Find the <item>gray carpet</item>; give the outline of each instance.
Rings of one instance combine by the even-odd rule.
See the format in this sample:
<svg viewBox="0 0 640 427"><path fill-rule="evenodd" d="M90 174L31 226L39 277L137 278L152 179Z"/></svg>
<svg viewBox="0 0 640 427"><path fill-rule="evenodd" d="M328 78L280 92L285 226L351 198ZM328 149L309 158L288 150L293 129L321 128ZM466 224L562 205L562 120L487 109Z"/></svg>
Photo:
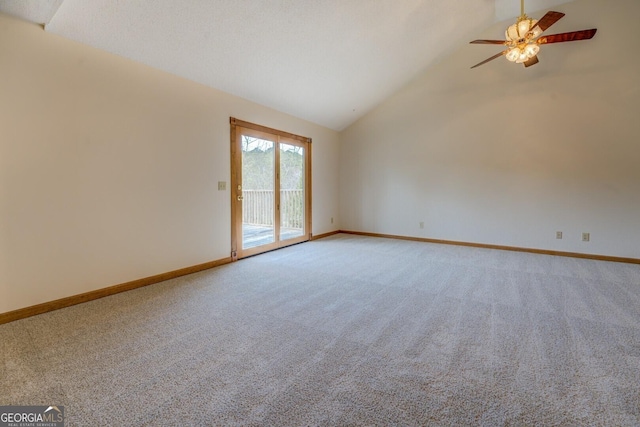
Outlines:
<svg viewBox="0 0 640 427"><path fill-rule="evenodd" d="M152 286L0 326L0 405L64 405L68 426L215 425L271 426L336 425L531 425L640 426L640 266L588 260L345 235L336 235Z"/></svg>

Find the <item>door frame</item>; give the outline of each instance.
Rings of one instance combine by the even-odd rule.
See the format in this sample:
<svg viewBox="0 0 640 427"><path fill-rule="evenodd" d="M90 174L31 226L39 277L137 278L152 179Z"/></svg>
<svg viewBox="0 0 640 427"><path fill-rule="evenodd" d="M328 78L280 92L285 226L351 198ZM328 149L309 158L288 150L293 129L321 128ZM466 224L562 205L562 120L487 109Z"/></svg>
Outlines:
<svg viewBox="0 0 640 427"><path fill-rule="evenodd" d="M257 254L310 240L312 236L311 228L312 224L312 202L311 167L312 139L230 117L231 179L230 191L231 207L231 257L232 261ZM242 199L237 199L242 190L237 187L242 181L242 152L240 136L240 127L249 130L256 134L265 133L276 137L276 144L274 148L277 165L279 165L280 137L283 143L293 143L302 144L306 147L305 158L305 175L304 179L305 201L305 228L303 236L283 241L279 241L279 224L280 210L275 211L278 218L274 224L274 234L276 239L274 243L242 251L242 207L237 203L242 203ZM279 206L280 188L274 187L274 199L278 208Z"/></svg>

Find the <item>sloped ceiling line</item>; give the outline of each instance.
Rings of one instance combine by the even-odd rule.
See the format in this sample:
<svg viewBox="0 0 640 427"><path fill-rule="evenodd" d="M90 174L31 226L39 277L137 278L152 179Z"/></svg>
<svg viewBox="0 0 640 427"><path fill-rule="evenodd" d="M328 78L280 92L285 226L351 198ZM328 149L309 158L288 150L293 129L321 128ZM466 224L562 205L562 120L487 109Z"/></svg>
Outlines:
<svg viewBox="0 0 640 427"><path fill-rule="evenodd" d="M0 0L0 12L20 18L27 21L46 26L53 18L60 7L64 0Z"/></svg>
<svg viewBox="0 0 640 427"><path fill-rule="evenodd" d="M318 0L312 1L284 0L166 0L142 1L83 0L0 0L0 12L45 25L46 31L119 55L336 130L342 130L394 93L426 69L504 16L514 17L519 14L519 0L447 0L376 0L375 4L368 0ZM565 2L558 0L528 0L526 10L531 11Z"/></svg>

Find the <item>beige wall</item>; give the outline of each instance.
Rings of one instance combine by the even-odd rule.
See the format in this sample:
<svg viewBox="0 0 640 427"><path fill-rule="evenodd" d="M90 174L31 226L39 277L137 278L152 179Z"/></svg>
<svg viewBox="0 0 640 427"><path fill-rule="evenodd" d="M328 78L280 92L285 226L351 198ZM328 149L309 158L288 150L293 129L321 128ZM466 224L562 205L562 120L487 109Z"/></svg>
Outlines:
<svg viewBox="0 0 640 427"><path fill-rule="evenodd" d="M313 234L341 229L640 258L640 73L640 58L628 54L628 32L640 14L640 3L633 0L610 2L582 0L553 8L568 13L550 32L596 27L600 30L592 41L543 46L539 65L526 70L499 60L472 71L469 66L495 53L495 46L464 46L339 135L335 132L209 88L46 33L42 28L0 15L0 313L229 256L230 245L230 193L217 191L217 181L229 181L229 116L313 137ZM497 25L477 37L498 38L506 24ZM580 242L583 230L591 233L591 243ZM555 231L564 231L564 240L555 240Z"/></svg>
<svg viewBox="0 0 640 427"><path fill-rule="evenodd" d="M330 232L338 227L338 133L125 59L48 34L40 28L0 14L0 313L230 256L230 191L217 191L217 181L230 181L229 116L313 138L313 234Z"/></svg>
<svg viewBox="0 0 640 427"><path fill-rule="evenodd" d="M386 102L341 133L341 229L616 256L640 258L640 57L629 44L640 10L638 0L615 1L583 0L554 7L568 15L548 31L552 33L597 27L598 33L593 40L542 46L539 65L526 69L500 59L473 70L468 67L500 51L498 46L466 45L439 64L428 70ZM507 23L501 23L480 34L478 38L501 38ZM581 232L591 232L591 243L581 242ZM564 240L555 240L555 231L564 231ZM541 17L543 11L531 15Z"/></svg>

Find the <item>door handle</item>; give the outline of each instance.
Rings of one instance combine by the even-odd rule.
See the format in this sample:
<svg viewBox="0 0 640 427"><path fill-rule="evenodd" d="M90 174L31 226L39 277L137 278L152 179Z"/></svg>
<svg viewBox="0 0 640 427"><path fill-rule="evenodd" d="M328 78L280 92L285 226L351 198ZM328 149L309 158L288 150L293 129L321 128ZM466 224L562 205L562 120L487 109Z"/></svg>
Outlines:
<svg viewBox="0 0 640 427"><path fill-rule="evenodd" d="M243 196L237 196L237 200L240 201L244 200L243 199Z"/></svg>

